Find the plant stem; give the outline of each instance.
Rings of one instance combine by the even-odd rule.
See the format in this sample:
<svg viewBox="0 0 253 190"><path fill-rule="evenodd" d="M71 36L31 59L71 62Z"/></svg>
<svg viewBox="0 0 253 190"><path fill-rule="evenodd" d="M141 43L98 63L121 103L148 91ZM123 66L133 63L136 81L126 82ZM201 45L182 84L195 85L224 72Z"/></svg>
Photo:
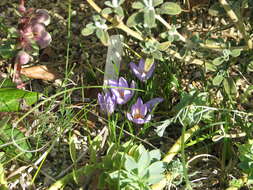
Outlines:
<svg viewBox="0 0 253 190"><path fill-rule="evenodd" d="M252 42L247 34L245 30L245 28L242 21L241 21L233 10L227 1L228 0L219 0L220 3L226 11L227 13L227 14L235 24L237 28L241 33L246 41L249 49L253 49L253 45Z"/></svg>
<svg viewBox="0 0 253 190"><path fill-rule="evenodd" d="M101 16L114 25L115 25L115 27L122 30L133 37L141 41L144 41L145 39L141 34L131 29L127 26L121 21L119 21L111 17L110 15L104 14L101 13L101 8L92 0L86 0L94 10L95 10L102 15ZM178 59L183 61L193 63L191 64L204 65L205 63L205 61L199 59L195 59L190 56L188 56L182 57L179 53L174 50L168 48L167 51L170 55ZM151 39L155 41L157 40L155 39Z"/></svg>
<svg viewBox="0 0 253 190"><path fill-rule="evenodd" d="M188 171L186 165L185 150L185 141L186 143L184 136L185 138L186 127L187 126L183 124L181 139L181 154L183 169L183 173L185 180L186 184L186 188L189 190L192 190L192 187L191 187L188 175Z"/></svg>
<svg viewBox="0 0 253 190"><path fill-rule="evenodd" d="M172 160L177 154L181 149L182 143L184 144L187 140L188 141L191 136L198 130L199 130L200 126L199 125L195 125L179 137L178 139L170 149L167 153L165 157L164 157L162 161L167 162L165 163L170 163ZM166 186L167 182L167 181L171 181L171 179L172 175L169 173L167 174L166 175L164 179L163 179L159 182L153 185L152 186L152 190L160 190L164 188Z"/></svg>

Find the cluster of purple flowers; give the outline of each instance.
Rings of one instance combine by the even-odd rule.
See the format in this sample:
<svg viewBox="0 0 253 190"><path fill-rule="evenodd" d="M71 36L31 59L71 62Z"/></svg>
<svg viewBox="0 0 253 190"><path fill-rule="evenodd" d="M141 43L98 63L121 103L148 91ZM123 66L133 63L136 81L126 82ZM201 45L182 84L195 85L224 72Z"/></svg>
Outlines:
<svg viewBox="0 0 253 190"><path fill-rule="evenodd" d="M118 81L114 80L109 80L109 81L110 91L106 92L104 95L100 93L98 95L98 102L102 111L110 115L114 112L116 108L116 103L121 105L126 103L132 98L134 94L134 90L136 87L135 81L132 81L130 85L128 84L127 80L122 77L120 77ZM133 104L130 110L127 114L127 119L137 124L143 124L149 122L151 119L151 113L154 107L164 99L160 98L156 98L152 99L144 104L142 99L139 97L134 105ZM154 71L155 67L155 63L153 63L149 69L145 69L145 60L141 59L138 66L132 62L130 63L130 67L133 72L138 79L143 82L147 81L152 75Z"/></svg>
<svg viewBox="0 0 253 190"><path fill-rule="evenodd" d="M15 71L15 75L13 80L15 81L19 86L22 82L20 78L20 70L22 65L26 64L31 60L31 56L28 54L37 48L35 48L36 44L39 48L44 48L48 46L51 42L52 40L51 35L47 32L45 27L50 23L50 15L49 15L47 10L43 9L38 9L36 10L31 8L27 9L24 5L24 0L20 0L20 4L19 5L18 10L21 15L18 26L18 31L19 37L18 42L18 46L17 46L20 50L17 54L14 67Z"/></svg>

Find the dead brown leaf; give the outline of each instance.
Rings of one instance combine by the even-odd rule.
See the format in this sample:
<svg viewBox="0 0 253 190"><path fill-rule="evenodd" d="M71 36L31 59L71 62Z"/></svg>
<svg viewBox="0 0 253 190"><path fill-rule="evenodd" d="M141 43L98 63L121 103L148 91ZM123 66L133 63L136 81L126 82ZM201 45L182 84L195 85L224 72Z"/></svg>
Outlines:
<svg viewBox="0 0 253 190"><path fill-rule="evenodd" d="M56 79L60 78L58 73L55 70L48 66L44 65L36 65L38 66L33 66L21 69L21 74L24 75L29 78L36 79L40 79L50 81L56 80Z"/></svg>

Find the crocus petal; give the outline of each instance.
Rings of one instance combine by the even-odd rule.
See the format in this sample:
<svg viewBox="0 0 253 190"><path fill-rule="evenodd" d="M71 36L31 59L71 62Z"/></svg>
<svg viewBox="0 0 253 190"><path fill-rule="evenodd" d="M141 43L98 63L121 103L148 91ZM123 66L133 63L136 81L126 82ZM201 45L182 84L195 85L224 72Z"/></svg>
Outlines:
<svg viewBox="0 0 253 190"><path fill-rule="evenodd" d="M122 77L120 77L119 80L118 87L122 87L129 88L128 83L129 82L125 81L127 80Z"/></svg>
<svg viewBox="0 0 253 190"><path fill-rule="evenodd" d="M47 10L43 9L40 9L36 10L35 14L35 18L34 22L43 24L47 26L50 22L50 15L49 15Z"/></svg>
<svg viewBox="0 0 253 190"><path fill-rule="evenodd" d="M115 87L115 88L111 88L111 91L113 95L115 95L117 103L120 104L124 104L129 101L132 97L133 95L133 91L125 88L129 88L127 81L122 77L120 77L118 81L118 82L114 80L109 80L108 82L109 86ZM135 87L135 84L132 82L131 86ZM117 86L119 88L116 88Z"/></svg>
<svg viewBox="0 0 253 190"><path fill-rule="evenodd" d="M144 118L139 118L135 119L135 118L131 121L137 124L142 124L150 122L151 118L151 114L149 114L146 118L142 119Z"/></svg>
<svg viewBox="0 0 253 190"><path fill-rule="evenodd" d="M30 60L30 58L29 54L24 51L19 51L16 57L16 61L15 62L22 65L27 64Z"/></svg>
<svg viewBox="0 0 253 190"><path fill-rule="evenodd" d="M140 106L140 115L145 116L146 115L148 110L147 105L144 104Z"/></svg>
<svg viewBox="0 0 253 190"><path fill-rule="evenodd" d="M129 113L127 113L127 117L129 121L133 121L133 118L131 114Z"/></svg>
<svg viewBox="0 0 253 190"><path fill-rule="evenodd" d="M117 87L118 86L118 82L115 80L110 80L112 79L108 80L108 85L110 86Z"/></svg>
<svg viewBox="0 0 253 190"><path fill-rule="evenodd" d="M131 88L135 89L136 88L136 84L135 81L132 81L130 85L130 89ZM134 92L133 90L132 92Z"/></svg>
<svg viewBox="0 0 253 190"><path fill-rule="evenodd" d="M107 100L106 105L107 103L107 110L109 114L111 114L115 111L116 105L116 104L112 97L109 97Z"/></svg>
<svg viewBox="0 0 253 190"><path fill-rule="evenodd" d="M129 63L131 69L136 76L138 77L138 75L140 75L139 69L138 68L135 63L131 62L130 61L130 65Z"/></svg>
<svg viewBox="0 0 253 190"><path fill-rule="evenodd" d="M145 103L147 105L148 111L152 111L154 107L154 106L163 101L163 98L156 98L152 99Z"/></svg>
<svg viewBox="0 0 253 190"><path fill-rule="evenodd" d="M102 94L98 93L98 104L100 105L100 109L103 111L105 111L106 110L104 98Z"/></svg>
<svg viewBox="0 0 253 190"><path fill-rule="evenodd" d="M145 122L145 120L141 118L135 119L135 117L132 121L137 124L144 124Z"/></svg>
<svg viewBox="0 0 253 190"><path fill-rule="evenodd" d="M145 80L148 80L152 75L154 71L155 67L155 63L153 63L151 67L147 73L146 74Z"/></svg>
<svg viewBox="0 0 253 190"><path fill-rule="evenodd" d="M115 97L113 95L111 96L110 92L108 92L104 95L103 95L99 93L98 94L98 102L100 106L101 111L102 111L108 114L112 114L115 110L116 108L116 104Z"/></svg>
<svg viewBox="0 0 253 190"><path fill-rule="evenodd" d="M139 66L138 67L140 71L144 71L145 67L145 60L143 59L142 58L139 62Z"/></svg>

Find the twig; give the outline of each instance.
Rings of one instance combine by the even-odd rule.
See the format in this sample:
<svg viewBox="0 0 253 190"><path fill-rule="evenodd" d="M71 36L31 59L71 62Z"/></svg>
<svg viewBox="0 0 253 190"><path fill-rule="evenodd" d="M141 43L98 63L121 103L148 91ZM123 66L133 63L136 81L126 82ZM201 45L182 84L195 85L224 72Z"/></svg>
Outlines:
<svg viewBox="0 0 253 190"><path fill-rule="evenodd" d="M106 19L106 20L110 22L117 28L122 30L133 37L141 41L144 41L145 39L141 34L131 29L127 26L121 21L119 21L116 19L107 14L102 14L101 11L102 11L100 7L92 0L86 0L93 9L100 13L102 17ZM177 52L173 50L168 48L167 50L167 54L168 53L174 57L178 59L183 61L192 63L193 64L204 65L205 61L198 59L192 58L191 56L187 56L183 57ZM157 40L155 39L151 39L155 41Z"/></svg>
<svg viewBox="0 0 253 190"><path fill-rule="evenodd" d="M243 36L247 43L249 49L252 49L253 47L253 45L251 40L247 34L245 30L245 28L242 21L240 20L227 1L228 0L219 0L220 3L223 7L227 13L227 14L235 24L237 28Z"/></svg>

